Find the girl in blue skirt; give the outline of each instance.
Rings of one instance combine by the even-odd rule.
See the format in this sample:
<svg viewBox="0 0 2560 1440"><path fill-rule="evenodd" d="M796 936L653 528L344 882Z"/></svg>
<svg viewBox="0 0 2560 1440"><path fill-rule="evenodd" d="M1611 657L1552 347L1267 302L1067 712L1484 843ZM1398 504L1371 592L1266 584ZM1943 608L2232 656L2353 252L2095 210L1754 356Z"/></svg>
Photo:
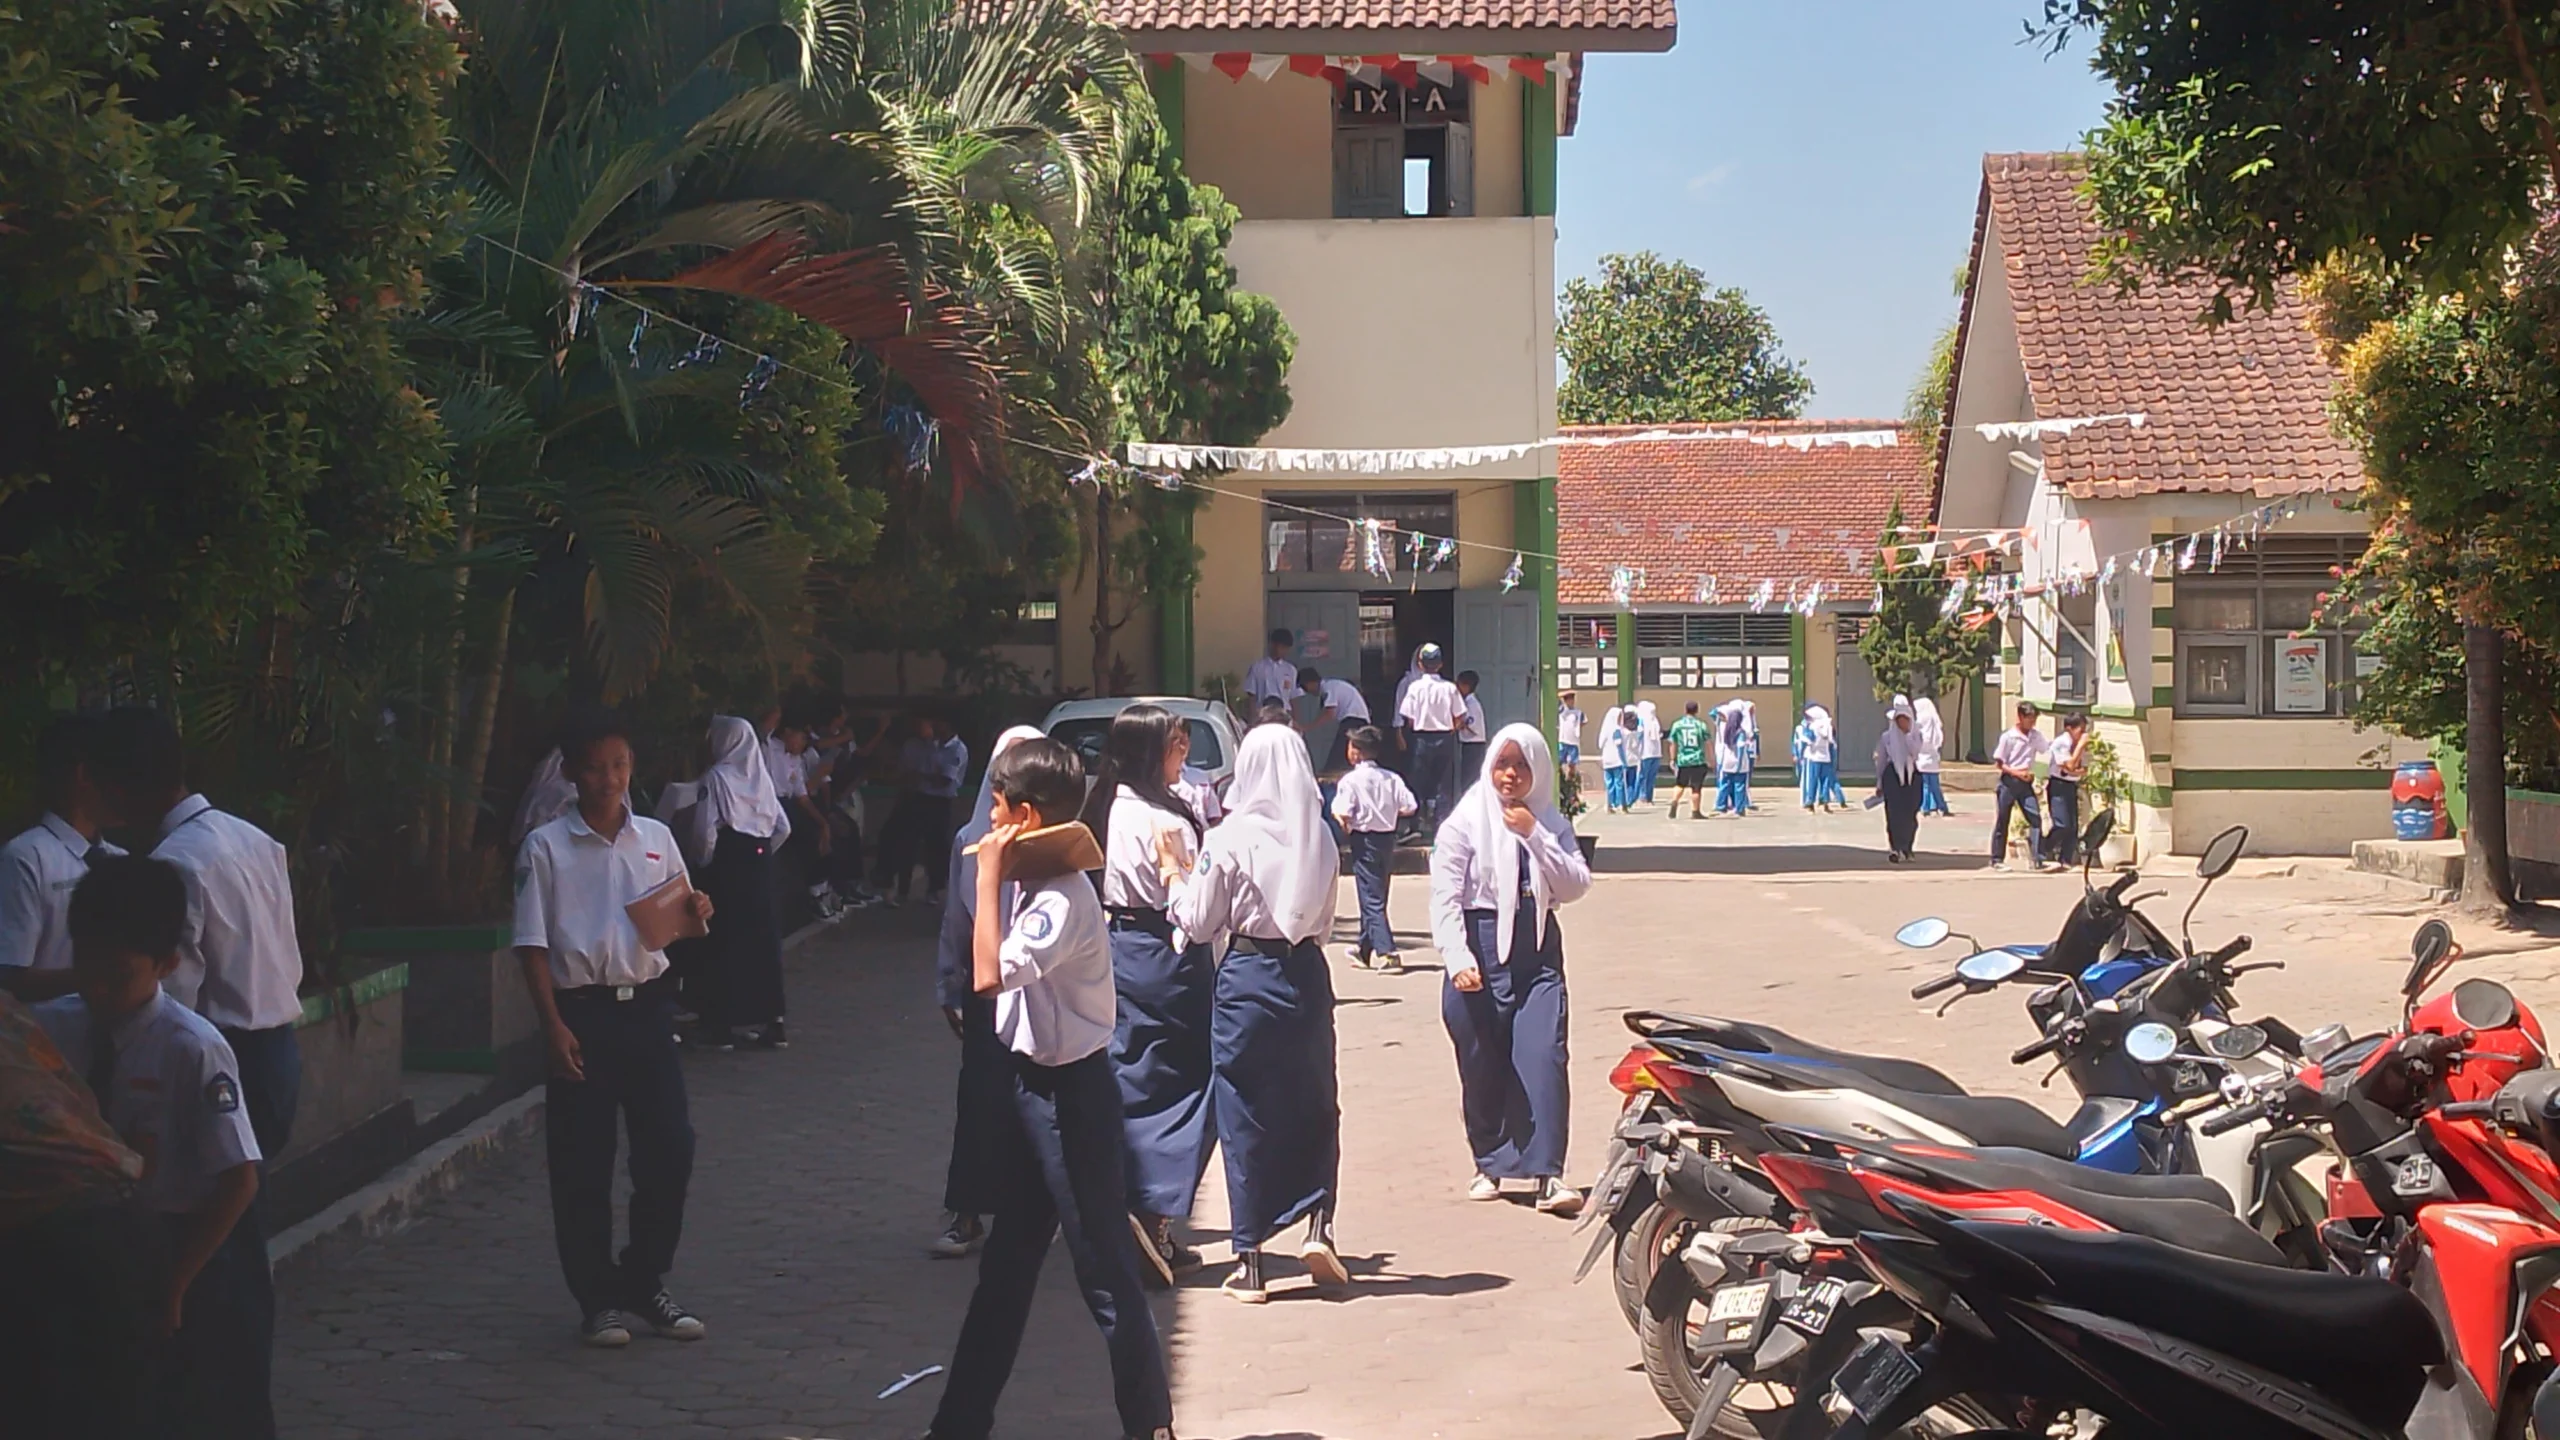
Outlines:
<svg viewBox="0 0 2560 1440"><path fill-rule="evenodd" d="M1482 775L1437 834L1432 857L1433 928L1444 962L1443 1020L1455 1047L1461 1084L1463 1120L1476 1167L1468 1198L1490 1202L1505 1181L1533 1183L1537 1209L1566 1217L1579 1212L1583 1198L1564 1181L1569 1115L1567 1007L1562 934L1551 911L1586 894L1592 879L1573 831L1554 803L1554 767L1540 731L1515 723L1494 737Z"/></svg>
<svg viewBox="0 0 2560 1440"><path fill-rule="evenodd" d="M1141 1257L1162 1285L1201 1263L1197 1252L1174 1241L1173 1222L1189 1215L1215 1136L1210 1123L1212 954L1168 918L1165 864L1189 871L1204 835L1204 823L1178 788L1190 747L1182 721L1161 706L1140 703L1121 710L1111 726L1082 819L1105 844L1106 863L1101 884L1117 991L1117 1016L1112 1052L1124 1106L1131 1218Z"/></svg>
<svg viewBox="0 0 2560 1440"><path fill-rule="evenodd" d="M1341 1286L1350 1280L1332 1240L1340 1150L1333 991L1321 942L1330 934L1339 861L1304 743L1286 725L1249 731L1240 748L1224 821L1209 833L1196 866L1184 875L1168 839L1164 862L1171 921L1187 934L1211 938L1224 952L1213 985L1210 1033L1213 1067L1211 1106L1226 1168L1232 1237L1239 1264L1224 1288L1246 1304L1265 1301L1263 1250L1273 1235L1302 1219L1310 1226L1300 1256L1319 1285Z"/></svg>

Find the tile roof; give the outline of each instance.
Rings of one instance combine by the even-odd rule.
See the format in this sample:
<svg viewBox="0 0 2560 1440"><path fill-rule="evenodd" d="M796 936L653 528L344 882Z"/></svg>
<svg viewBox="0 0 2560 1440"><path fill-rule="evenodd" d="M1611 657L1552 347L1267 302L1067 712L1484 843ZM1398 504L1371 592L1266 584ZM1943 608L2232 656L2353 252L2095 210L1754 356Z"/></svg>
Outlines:
<svg viewBox="0 0 2560 1440"><path fill-rule="evenodd" d="M1568 607L1608 606L1611 572L1621 563L1645 570L1648 584L1637 596L1638 609L1688 607L1702 575L1717 575L1723 604L1742 599L1763 579L1774 579L1782 596L1791 581L1822 581L1828 596L1859 604L1872 597L1866 568L1895 499L1916 522L1926 519L1929 504L1926 453L1912 444L1878 448L1822 447L1799 451L1736 440L1651 440L1606 447L1562 446L1558 456L1559 603ZM1903 429L1896 421L1748 421L1751 432ZM1569 427L1569 434L1609 434L1653 427Z"/></svg>
<svg viewBox="0 0 2560 1440"><path fill-rule="evenodd" d="M2287 284L2272 312L2249 311L2217 329L2199 321L2213 297L2210 284L2154 282L2131 296L2089 275L2102 232L2080 188L2084 158L2071 154L1987 155L1974 263L1980 274L1985 233L1996 235L2015 309L2020 350L2037 419L2144 411L2148 425L2103 424L2042 443L2047 476L2077 499L2121 498L2165 491L2246 492L2261 496L2358 490L2364 482L2360 458L2331 428L2327 406L2337 376L2319 354L2299 293ZM1964 325L1971 328L1974 291L1968 290Z"/></svg>
<svg viewBox="0 0 2560 1440"><path fill-rule="evenodd" d="M1676 0L1095 0L1095 13L1105 23L1142 41L1140 48L1173 46L1185 36L1353 36L1373 32L1417 36L1436 33L1477 37L1511 34L1526 38L1557 37L1546 49L1668 49L1676 29Z"/></svg>

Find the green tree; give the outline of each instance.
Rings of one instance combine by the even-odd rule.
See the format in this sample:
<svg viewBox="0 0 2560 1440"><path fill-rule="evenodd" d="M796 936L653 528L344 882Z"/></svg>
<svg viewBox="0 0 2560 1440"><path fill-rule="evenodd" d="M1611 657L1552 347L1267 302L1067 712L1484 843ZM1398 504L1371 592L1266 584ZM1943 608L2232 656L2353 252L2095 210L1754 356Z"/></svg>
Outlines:
<svg viewBox="0 0 2560 1440"><path fill-rule="evenodd" d="M1969 681L1985 672L1994 651L1995 633L1991 628L1969 628L1943 610L1951 575L1945 561L1933 555L1925 561L1908 546L1920 532L1910 526L1898 499L1889 513L1870 572L1876 595L1873 617L1859 637L1858 650L1868 665L1880 699L1896 693L1935 697L1951 682Z"/></svg>
<svg viewBox="0 0 2560 1440"><path fill-rule="evenodd" d="M2469 547L2466 501L2510 490L2506 467L2534 462L2486 443L2443 446L2475 463L2404 465L2377 442L2401 410L2472 416L2509 381L2481 373L2473 404L2447 404L2441 388L2444 326L2461 326L2440 302L2482 318L2506 302L2508 254L2537 230L2536 200L2560 170L2560 137L2545 96L2560 53L2560 9L2507 3L2463 7L2404 0L2349 7L2235 7L2202 0L2047 0L2042 32L2057 48L2079 33L2095 35L2095 68L2118 87L2105 124L2089 138L2092 196L2114 238L2097 259L2128 286L2156 277L2202 277L2217 285L2212 318L2229 318L2237 303L2271 304L2279 285L2334 258L2401 282L2417 308L2372 341L2367 382L2359 384L2367 458L2401 533L2363 569L2384 602L2432 593L2461 618L2466 767L2475 797L2466 834L2465 906L2498 911L2512 902L2501 791L2507 772L2505 676L2518 617L2502 603L2511 585L2560 562L2550 549L2482 553L2457 565L2456 584L2434 588L2423 570L2394 575L2378 567L2404 558L2422 566ZM2401 344L2426 353L2420 364L2382 363ZM2423 529L2425 515L2450 517L2448 529Z"/></svg>
<svg viewBox="0 0 2560 1440"><path fill-rule="evenodd" d="M1954 370L1957 346L1960 335L1960 320L1951 318L1935 336L1929 356L1907 394L1902 415L1910 433L1906 438L1930 457L1928 463L1934 467ZM1952 278L1952 291L1960 300L1968 287L1970 267L1968 263L1957 266Z"/></svg>
<svg viewBox="0 0 2560 1440"><path fill-rule="evenodd" d="M1807 373L1781 353L1779 338L1768 316L1737 288L1714 289L1697 267L1648 252L1602 256L1598 278L1569 280L1559 303L1557 343L1568 372L1557 397L1561 419L1570 424L1651 424L1789 418L1799 415L1814 389Z"/></svg>
<svg viewBox="0 0 2560 1440"><path fill-rule="evenodd" d="M1250 446L1285 420L1292 405L1285 378L1296 342L1275 301L1239 288L1226 252L1238 214L1215 187L1190 180L1154 117L1131 126L1119 166L1100 314L1100 367L1113 409L1112 440ZM1105 482L1093 487L1090 572L1096 589L1092 633L1096 681L1113 673L1112 636L1131 618L1130 606L1164 594L1188 593L1198 582L1198 553L1188 524L1203 497L1197 489ZM1115 603L1114 588L1126 591L1126 603Z"/></svg>

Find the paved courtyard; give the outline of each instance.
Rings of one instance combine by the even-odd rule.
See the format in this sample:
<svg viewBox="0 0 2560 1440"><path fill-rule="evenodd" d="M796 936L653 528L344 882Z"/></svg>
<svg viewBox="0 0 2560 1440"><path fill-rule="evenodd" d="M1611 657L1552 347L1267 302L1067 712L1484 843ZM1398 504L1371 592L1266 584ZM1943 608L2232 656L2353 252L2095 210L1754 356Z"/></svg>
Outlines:
<svg viewBox="0 0 2560 1440"><path fill-rule="evenodd" d="M930 915L909 909L862 913L798 951L790 964L794 1048L784 1054L699 1057L689 1070L700 1154L675 1291L707 1318L711 1338L688 1347L643 1338L623 1353L581 1350L551 1247L539 1144L521 1146L397 1236L338 1248L282 1273L276 1389L288 1436L505 1437L552 1435L858 1437L920 1435L941 1389L939 1376L878 1399L902 1374L947 1361L974 1269L922 1256L937 1219L956 1047L930 1002ZM1158 1305L1172 1355L1179 1432L1193 1440L1377 1440L1530 1436L1601 1440L1677 1435L1648 1389L1603 1280L1569 1283L1580 1248L1566 1224L1509 1204L1472 1205L1436 972L1378 974L1338 968L1346 1160L1339 1237L1359 1283L1343 1299L1321 1299L1284 1263L1271 1306L1249 1310L1216 1294L1217 1266ZM1904 920L1934 912L1988 941L2048 939L2076 891L2077 877L1982 872L1983 796L1968 815L1924 824L1918 864L1886 867L1874 812L1722 820L1589 816L1605 874L1590 899L1565 912L1573 1006L1576 1178L1588 1180L1618 1101L1604 1079L1627 1042L1617 1015L1635 1006L1683 1007L1760 1018L1839 1045L1893 1050L2065 1113L2066 1098L2004 1060L2031 1032L2014 997L1973 1000L1936 1019L1906 993L1961 952L1914 955L1889 940ZM2288 970L2248 977L2243 998L2302 1025L2387 1021L2411 928L2433 908L2324 860L2245 863L2197 912L2197 938L2211 945L2243 930ZM1056 1254L1003 1415L1004 1434L1094 1440L1116 1434L1100 1346ZM2466 935L2477 965L2542 1006L2560 1002L2560 952L2528 937ZM1423 879L1399 878L1394 915L1414 961L1428 965ZM2191 861L2152 868L2170 896L2145 908L2170 930L2194 886ZM1198 1230L1213 1237L1222 1212L1214 1169Z"/></svg>

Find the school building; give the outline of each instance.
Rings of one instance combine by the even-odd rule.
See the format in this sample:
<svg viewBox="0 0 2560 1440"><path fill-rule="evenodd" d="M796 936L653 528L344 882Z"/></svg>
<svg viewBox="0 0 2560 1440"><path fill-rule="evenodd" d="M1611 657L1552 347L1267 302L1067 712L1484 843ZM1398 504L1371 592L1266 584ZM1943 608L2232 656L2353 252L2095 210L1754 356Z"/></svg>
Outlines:
<svg viewBox="0 0 2560 1440"><path fill-rule="evenodd" d="M2320 613L2336 569L2362 553L2368 522L2349 507L2364 482L2358 454L2332 431L2327 408L2335 380L2306 325L2306 307L2288 286L2271 313L2249 311L2219 329L2202 326L2210 287L2152 283L2131 295L2089 275L2101 230L2078 188L2085 168L2074 154L1987 156L1934 508L1943 536L2010 542L2002 563L2024 590L2004 628L2000 714L2017 698L2090 710L2129 775L2136 842L2144 853L2192 852L2228 824L2246 823L2261 853L2345 854L2355 839L2388 837L2390 767L2425 748L2346 719L2360 673L2354 635ZM2023 426L2066 419L2091 421L2066 433ZM2263 529L2251 520L2273 504L2292 511ZM2183 540L2235 521L2221 539Z"/></svg>
<svg viewBox="0 0 2560 1440"><path fill-rule="evenodd" d="M1703 711L1736 697L1752 700L1759 716L1764 767L1788 765L1788 738L1806 703L1822 703L1835 713L1844 775L1866 776L1885 707L1855 642L1875 600L1869 569L1895 503L1917 525L1929 510L1928 454L1898 421L1814 420L1669 427L1673 437L1564 448L1559 453L1560 578L1556 673L1595 721L1609 705L1653 701L1666 723L1695 699ZM1940 698L1952 758L1962 758L1984 707L1974 686ZM1567 433L1605 439L1656 427L1581 427ZM1815 444L1823 435L1893 443Z"/></svg>
<svg viewBox="0 0 2560 1440"><path fill-rule="evenodd" d="M1667 51L1675 36L1674 0L1099 0L1097 9L1147 61L1161 111L1190 176L1218 187L1241 214L1228 252L1243 287L1273 297L1296 335L1291 417L1261 442L1272 447L1370 450L1531 443L1555 428L1554 259L1558 143L1572 132L1588 53ZM1547 717L1555 616L1556 454L1544 447L1513 461L1446 470L1360 462L1312 472L1203 475L1216 490L1193 521L1202 575L1194 593L1157 596L1153 613L1121 634L1140 688L1213 695L1261 657L1270 628L1297 631L1301 662L1360 685L1383 716L1412 650L1427 639L1448 647L1455 668L1477 669L1494 723ZM1064 578L1057 611L1064 684L1078 685L1093 577ZM1400 540L1413 533L1462 541L1448 558L1415 557ZM1358 522L1376 519L1387 540L1387 574L1372 569ZM1525 557L1517 587L1504 586L1516 551Z"/></svg>

